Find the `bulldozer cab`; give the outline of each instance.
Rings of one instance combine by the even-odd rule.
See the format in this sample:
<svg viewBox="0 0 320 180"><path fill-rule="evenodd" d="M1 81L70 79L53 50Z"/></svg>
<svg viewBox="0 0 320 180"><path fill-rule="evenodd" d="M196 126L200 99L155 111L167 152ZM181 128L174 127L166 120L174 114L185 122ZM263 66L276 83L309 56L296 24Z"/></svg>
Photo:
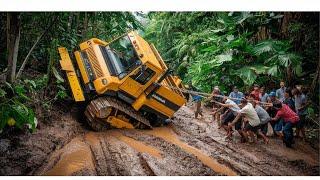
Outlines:
<svg viewBox="0 0 320 180"><path fill-rule="evenodd" d="M114 118L117 111L113 111L120 108L118 104L122 102L126 103L128 109L132 108L137 113L141 113L145 116L155 117L154 115L163 119L171 118L176 111L186 102L184 95L181 91L181 80L177 77L173 77L155 47L147 42L135 32L130 32L110 42L106 42L95 38L90 39L80 44L80 50L74 52L76 60L76 67L75 69L66 48L59 48L59 52L61 58L60 62L62 69L66 71L75 101L91 101L91 106L88 106L86 116L94 121L98 121L108 116L110 121L109 124L116 124ZM124 114L129 121L135 119L150 127L149 123L138 116L130 116L124 108L120 113ZM105 99L94 99L98 97L105 97ZM103 106L108 106L110 110L106 111L107 108ZM96 113L91 113L98 109Z"/></svg>
<svg viewBox="0 0 320 180"><path fill-rule="evenodd" d="M125 76L138 66L142 64L142 63L132 45L128 36L125 36L113 42L106 46L101 48L101 50L104 55L104 59L106 63L110 63L111 69L110 67L111 73L111 75L116 76L120 79L124 78Z"/></svg>

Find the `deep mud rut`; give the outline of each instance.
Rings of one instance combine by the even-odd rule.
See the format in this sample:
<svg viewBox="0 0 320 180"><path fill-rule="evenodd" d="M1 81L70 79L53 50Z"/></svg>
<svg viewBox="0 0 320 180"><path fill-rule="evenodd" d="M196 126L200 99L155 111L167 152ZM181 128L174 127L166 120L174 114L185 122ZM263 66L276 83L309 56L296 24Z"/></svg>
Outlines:
<svg viewBox="0 0 320 180"><path fill-rule="evenodd" d="M217 128L215 123L210 123L211 118L208 111L204 111L205 117L198 120L193 118L192 109L183 106L176 114L172 124L168 126L156 128L152 130L121 130L117 129L104 132L93 132L81 126L69 112L59 115L60 119L54 121L54 125L39 130L34 134L25 137L1 139L0 156L0 174L5 175L121 175L319 175L319 152L311 147L306 143L298 141L293 149L286 148L279 139L271 138L269 144L263 144L262 140L255 144L243 144L239 142L239 137L235 136L232 142L224 141L225 132Z"/></svg>

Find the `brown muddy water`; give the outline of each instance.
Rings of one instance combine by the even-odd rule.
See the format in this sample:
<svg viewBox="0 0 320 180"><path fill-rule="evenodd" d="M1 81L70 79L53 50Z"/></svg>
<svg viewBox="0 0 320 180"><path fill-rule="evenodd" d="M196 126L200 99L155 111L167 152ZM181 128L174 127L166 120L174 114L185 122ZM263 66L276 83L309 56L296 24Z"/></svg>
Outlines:
<svg viewBox="0 0 320 180"><path fill-rule="evenodd" d="M119 132L114 131L110 134L115 137L121 141L127 144L133 148L137 151L142 153L146 153L160 159L162 158L161 151L149 145L147 145L140 141L138 141L132 138L128 137L124 135Z"/></svg>
<svg viewBox="0 0 320 180"><path fill-rule="evenodd" d="M90 132L85 134L82 140L78 138L72 141L61 151L58 159L50 160L56 163L51 167L46 169L43 175L72 175L80 171L87 170L91 170L95 168L94 158L93 157L95 153L90 146L101 146L101 140L107 139L111 137L115 137L119 141L124 143L135 150L135 151L140 153L144 153L156 158L156 161L163 161L162 151L153 146L147 144L143 142L127 136L119 131L115 130L109 130L111 131L98 133ZM213 171L222 175L229 175L233 176L238 174L226 166L217 162L216 160L200 150L187 144L179 139L179 137L172 131L170 127L161 127L159 128L155 128L152 130L138 130L138 133L149 135L161 138L165 141L179 147L188 154L194 155L199 161L213 170ZM128 154L129 156L133 154Z"/></svg>
<svg viewBox="0 0 320 180"><path fill-rule="evenodd" d="M71 175L74 173L86 168L90 169L94 169L94 166L91 152L90 147L87 146L84 142L79 139L76 139L69 143L67 147L65 147L63 152L60 156L58 162L48 171L43 175L53 176L60 175Z"/></svg>

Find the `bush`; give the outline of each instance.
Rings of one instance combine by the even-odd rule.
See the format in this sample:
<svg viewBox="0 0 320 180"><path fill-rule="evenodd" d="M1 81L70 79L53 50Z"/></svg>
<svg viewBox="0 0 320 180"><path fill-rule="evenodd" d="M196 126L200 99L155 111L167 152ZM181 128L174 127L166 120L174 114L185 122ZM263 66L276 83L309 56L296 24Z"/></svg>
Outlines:
<svg viewBox="0 0 320 180"><path fill-rule="evenodd" d="M0 105L0 132L2 132L3 128L7 126L6 125L10 126L14 126L20 129L22 129L26 126L33 132L34 132L37 124L37 120L34 113L32 109L23 103L32 100L27 96L25 94L27 91L24 85L18 84L14 86L8 83L6 83L4 87L0 87L0 98L1 96Z"/></svg>

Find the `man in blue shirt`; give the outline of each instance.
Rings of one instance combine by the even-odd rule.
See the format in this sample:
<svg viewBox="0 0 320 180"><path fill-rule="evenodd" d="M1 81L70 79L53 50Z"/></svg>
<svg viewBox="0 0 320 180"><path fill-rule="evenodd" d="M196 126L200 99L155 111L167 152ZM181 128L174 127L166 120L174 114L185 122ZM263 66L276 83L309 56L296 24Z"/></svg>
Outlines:
<svg viewBox="0 0 320 180"><path fill-rule="evenodd" d="M308 104L306 95L296 88L292 90L292 94L294 95L295 108L296 112L300 118L300 122L296 125L296 136L300 137L304 138L305 138L305 127L304 129L307 113L307 108ZM301 136L300 136L300 132L301 132Z"/></svg>
<svg viewBox="0 0 320 180"><path fill-rule="evenodd" d="M195 115L195 118L198 119L198 115L201 115L199 116L203 117L201 106L201 102L202 98L201 96L195 94L191 94L192 98L192 102L193 100L195 103L195 107L194 111ZM189 84L188 87L188 89L194 91L198 91L198 89L191 84Z"/></svg>
<svg viewBox="0 0 320 180"><path fill-rule="evenodd" d="M277 91L276 89L276 97L282 102L283 102L285 98L284 95L286 90L285 83L286 82L282 81L280 83L280 87Z"/></svg>
<svg viewBox="0 0 320 180"><path fill-rule="evenodd" d="M203 117L201 106L201 103L202 97L198 95L192 95L192 98L195 103L195 113L194 111L195 115L195 118L198 119L198 115L201 115L199 116Z"/></svg>
<svg viewBox="0 0 320 180"><path fill-rule="evenodd" d="M232 98L236 98L240 100L233 100L237 105L240 104L241 100L243 96L243 93L238 90L237 86L234 86L233 89L234 90L230 93L229 97Z"/></svg>
<svg viewBox="0 0 320 180"><path fill-rule="evenodd" d="M283 103L287 105L295 112L296 112L295 105L295 103L293 99L292 100L292 96L291 89L287 88L289 89L286 89L285 94L285 98L283 102Z"/></svg>
<svg viewBox="0 0 320 180"><path fill-rule="evenodd" d="M263 102L267 102L269 97L269 96L265 91L265 87L261 87L260 90L260 101Z"/></svg>

